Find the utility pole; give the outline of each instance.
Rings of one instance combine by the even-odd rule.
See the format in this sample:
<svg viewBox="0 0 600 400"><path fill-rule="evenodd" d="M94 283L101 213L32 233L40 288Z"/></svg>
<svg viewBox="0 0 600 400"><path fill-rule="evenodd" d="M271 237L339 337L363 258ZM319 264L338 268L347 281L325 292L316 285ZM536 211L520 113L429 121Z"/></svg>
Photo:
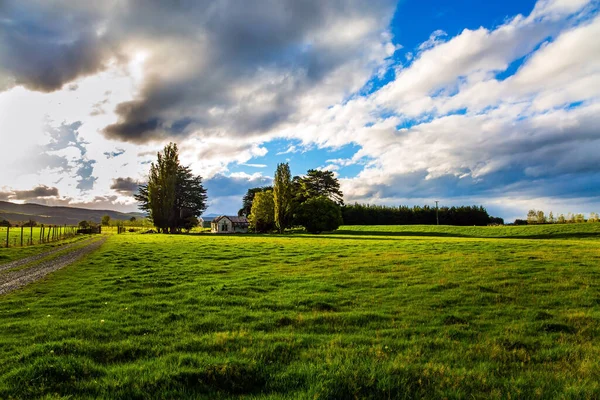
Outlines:
<svg viewBox="0 0 600 400"><path fill-rule="evenodd" d="M438 226L439 224L438 208L438 202L440 202L436 200L435 202L436 204L436 222Z"/></svg>

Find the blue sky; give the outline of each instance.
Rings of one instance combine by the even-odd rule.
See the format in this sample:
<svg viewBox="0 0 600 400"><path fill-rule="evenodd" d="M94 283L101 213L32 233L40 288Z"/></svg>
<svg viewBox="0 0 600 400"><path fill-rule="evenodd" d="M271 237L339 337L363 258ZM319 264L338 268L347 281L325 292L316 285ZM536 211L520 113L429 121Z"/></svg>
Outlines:
<svg viewBox="0 0 600 400"><path fill-rule="evenodd" d="M493 214L510 219L525 216L530 207L557 212L599 212L600 140L600 62L598 2L594 0L482 1L342 0L338 2L255 0L232 6L230 0L169 4L157 1L118 0L128 5L117 9L112 3L90 4L67 0L59 2L24 2L8 0L0 10L0 138L7 155L0 162L0 199L132 211L137 207L131 196L137 183L144 182L149 163L169 140L179 143L182 161L205 179L210 201L208 213L235 213L247 188L269 184L277 163L289 162L294 175L316 167L331 170L339 177L347 201L383 204L483 204ZM22 163L36 153L34 162Z"/></svg>

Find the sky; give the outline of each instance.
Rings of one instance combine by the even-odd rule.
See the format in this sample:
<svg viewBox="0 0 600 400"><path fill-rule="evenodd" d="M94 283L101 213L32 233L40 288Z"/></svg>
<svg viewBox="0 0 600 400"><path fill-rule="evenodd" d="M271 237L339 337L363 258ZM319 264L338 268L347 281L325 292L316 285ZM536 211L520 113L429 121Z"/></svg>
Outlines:
<svg viewBox="0 0 600 400"><path fill-rule="evenodd" d="M510 221L524 217L532 207L556 214L600 212L600 1L596 0L515 0L491 2L476 0L251 0L182 0L175 2L152 0L109 0L97 3L68 0L0 0L0 200L126 211L138 210L132 195L147 178L150 163L168 142L178 143L181 162L203 177L209 198L207 214L236 214L247 188L271 184L276 165L288 161L293 175L304 175L308 169L331 170L338 176L346 202L394 205L483 205L490 213Z"/></svg>

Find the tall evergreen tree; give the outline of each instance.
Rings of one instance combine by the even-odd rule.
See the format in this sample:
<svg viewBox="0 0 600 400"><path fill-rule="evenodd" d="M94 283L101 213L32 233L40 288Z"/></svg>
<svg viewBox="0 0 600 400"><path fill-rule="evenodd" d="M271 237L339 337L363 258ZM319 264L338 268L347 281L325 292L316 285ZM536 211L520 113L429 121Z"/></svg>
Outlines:
<svg viewBox="0 0 600 400"><path fill-rule="evenodd" d="M163 152L157 153L157 162L151 164L147 186L149 207L150 215L156 227L166 234L173 221L173 211L175 204L175 193L177 177L177 168L179 164L177 145L171 143L164 148Z"/></svg>
<svg viewBox="0 0 600 400"><path fill-rule="evenodd" d="M138 192L134 197L140 203L139 208L149 213L151 219L156 227L164 233L180 231L192 217L199 217L206 208L206 191L202 185L202 177L193 175L189 167L184 167L179 164L177 144L171 143L164 148L163 152L157 154L157 162L150 165L148 184L140 186Z"/></svg>
<svg viewBox="0 0 600 400"><path fill-rule="evenodd" d="M279 232L283 233L285 228L289 227L292 215L292 202L293 198L292 183L292 179L288 163L282 163L277 165L273 183L274 210L275 212L275 224Z"/></svg>
<svg viewBox="0 0 600 400"><path fill-rule="evenodd" d="M307 171L306 176L300 177L294 177L293 181L296 200L299 203L303 203L309 199L323 196L328 198L341 206L343 205L343 194L340 189L339 181L334 175L332 171L325 171L312 169Z"/></svg>

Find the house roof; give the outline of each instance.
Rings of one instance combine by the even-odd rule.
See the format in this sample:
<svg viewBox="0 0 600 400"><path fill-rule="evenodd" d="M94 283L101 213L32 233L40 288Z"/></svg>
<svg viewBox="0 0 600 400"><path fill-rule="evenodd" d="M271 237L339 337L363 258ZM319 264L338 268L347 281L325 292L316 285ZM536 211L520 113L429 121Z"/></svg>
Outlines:
<svg viewBox="0 0 600 400"><path fill-rule="evenodd" d="M233 224L249 224L248 220L246 217L232 216L228 216L222 215L212 220L213 223L218 223L221 219L226 218L230 220Z"/></svg>

